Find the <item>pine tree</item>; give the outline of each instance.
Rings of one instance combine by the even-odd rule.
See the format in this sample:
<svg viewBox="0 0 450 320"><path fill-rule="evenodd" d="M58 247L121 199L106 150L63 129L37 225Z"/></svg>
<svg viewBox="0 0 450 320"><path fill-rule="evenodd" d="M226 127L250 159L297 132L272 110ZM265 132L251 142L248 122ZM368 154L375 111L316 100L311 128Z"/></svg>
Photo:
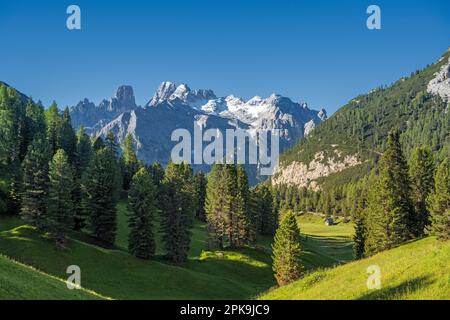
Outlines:
<svg viewBox="0 0 450 320"><path fill-rule="evenodd" d="M446 158L439 166L436 172L435 181L435 187L433 192L429 197L428 202L431 215L431 225L429 228L430 233L437 236L440 240L450 240L450 161Z"/></svg>
<svg viewBox="0 0 450 320"><path fill-rule="evenodd" d="M106 146L101 136L95 136L97 137L93 137L91 142L93 151L98 151L105 147Z"/></svg>
<svg viewBox="0 0 450 320"><path fill-rule="evenodd" d="M73 209L72 197L73 183L72 170L68 158L63 149L59 149L55 154L49 166L49 183L47 215L47 220L46 225L51 237L55 240L57 247L64 248L66 244L68 230L71 226Z"/></svg>
<svg viewBox="0 0 450 320"><path fill-rule="evenodd" d="M417 221L412 201L411 192L411 185L408 172L408 168L402 152L399 140L399 132L393 129L389 134L386 149L382 157L378 177L372 179L371 188L369 192L366 211L367 221L366 255L370 255L391 248L413 237L417 228Z"/></svg>
<svg viewBox="0 0 450 320"><path fill-rule="evenodd" d="M252 236L251 233L253 229L251 225L252 223L252 217L250 207L250 194L248 178L247 174L243 165L237 165L237 184L239 201L242 205L242 209L243 214L241 219L239 228L241 237L240 242L251 242L254 237L256 236Z"/></svg>
<svg viewBox="0 0 450 320"><path fill-rule="evenodd" d="M45 229L47 200L48 190L48 169L50 158L50 149L45 137L37 135L28 148L28 151L22 165L22 175L23 179L22 183L21 204L21 215L29 221L35 226L41 229Z"/></svg>
<svg viewBox="0 0 450 320"><path fill-rule="evenodd" d="M164 243L167 259L174 263L182 263L186 261L189 248L190 238L191 234L190 230L195 212L195 202L194 193L192 193L192 183L189 187L187 181L190 181L189 172L192 174L190 167L186 164L175 164L171 162L167 166L163 183L161 222L161 226L162 238Z"/></svg>
<svg viewBox="0 0 450 320"><path fill-rule="evenodd" d="M353 255L355 260L358 260L364 258L365 250L366 231L366 227L364 221L364 217L361 215L354 219L355 223L355 233L353 239L354 244L353 247Z"/></svg>
<svg viewBox="0 0 450 320"><path fill-rule="evenodd" d="M109 131L105 139L105 145L110 151L113 154L117 157L119 156L119 146L117 143L116 138L112 131Z"/></svg>
<svg viewBox="0 0 450 320"><path fill-rule="evenodd" d="M25 128L26 130L26 144L27 146L32 143L33 139L38 136L42 136L46 134L45 112L44 107L39 103L35 104L30 98L26 106L26 124Z"/></svg>
<svg viewBox="0 0 450 320"><path fill-rule="evenodd" d="M278 213L273 207L273 198L270 187L266 185L263 185L258 189L257 194L258 202L257 206L257 210L260 216L259 220L260 224L259 230L261 234L266 235L274 235L276 230L278 226Z"/></svg>
<svg viewBox="0 0 450 320"><path fill-rule="evenodd" d="M94 153L86 174L83 179L83 207L85 211L85 215L90 217L88 218L91 235L107 245L114 245L116 230L116 206L118 199L117 188L117 164L113 154L107 148L103 148Z"/></svg>
<svg viewBox="0 0 450 320"><path fill-rule="evenodd" d="M76 155L77 141L76 135L71 123L71 119L70 112L68 108L66 108L63 113L61 120L60 128L59 141L59 147L65 151L69 159L70 163L74 163Z"/></svg>
<svg viewBox="0 0 450 320"><path fill-rule="evenodd" d="M226 190L222 178L224 167L222 164L215 164L212 168L208 178L206 190L205 209L208 233L208 246L210 249L217 248L222 249L225 243L226 227L228 218L224 210L223 211L225 200L224 195Z"/></svg>
<svg viewBox="0 0 450 320"><path fill-rule="evenodd" d="M45 113L46 121L47 133L47 137L51 150L52 157L61 146L61 137L62 129L61 131L63 119L59 113L58 108L54 101Z"/></svg>
<svg viewBox="0 0 450 320"><path fill-rule="evenodd" d="M158 211L157 207L156 190L152 180L152 178L146 168L141 168L133 177L129 194L129 201L128 205L129 209L129 218L128 223L130 232L129 233L129 240L128 244L129 252L139 258L144 259L149 259L153 257L155 252L155 241L153 231L153 221Z"/></svg>
<svg viewBox="0 0 450 320"><path fill-rule="evenodd" d="M205 207L206 195L206 189L207 181L206 177L204 173L200 171L194 176L194 180L196 192L197 205L196 206L196 218L202 221L206 221Z"/></svg>
<svg viewBox="0 0 450 320"><path fill-rule="evenodd" d="M412 189L416 215L416 222L414 230L414 236L419 237L423 235L427 226L429 225L429 210L428 212L426 201L429 195L434 189L434 163L430 148L425 147L419 147L414 150L410 160L409 171L412 183Z"/></svg>
<svg viewBox="0 0 450 320"><path fill-rule="evenodd" d="M131 180L134 175L140 168L140 163L136 155L133 138L131 134L128 134L125 139L122 146L123 152L121 160L122 166L123 185L123 189L127 191L130 188Z"/></svg>
<svg viewBox="0 0 450 320"><path fill-rule="evenodd" d="M90 138L86 133L85 128L82 126L77 133L77 142L75 160L75 165L74 163L75 171L74 180L75 186L73 194L75 208L74 209L74 230L81 230L86 226L86 222L87 216L82 204L83 193L82 186L83 181L83 176L86 172L89 166L92 156L93 151L92 148Z"/></svg>
<svg viewBox="0 0 450 320"><path fill-rule="evenodd" d="M280 225L275 234L274 243L272 247L273 251L273 270L277 281L280 286L286 285L298 279L299 279L304 268L301 262L301 254L300 231L297 224L295 216L292 211L282 213Z"/></svg>

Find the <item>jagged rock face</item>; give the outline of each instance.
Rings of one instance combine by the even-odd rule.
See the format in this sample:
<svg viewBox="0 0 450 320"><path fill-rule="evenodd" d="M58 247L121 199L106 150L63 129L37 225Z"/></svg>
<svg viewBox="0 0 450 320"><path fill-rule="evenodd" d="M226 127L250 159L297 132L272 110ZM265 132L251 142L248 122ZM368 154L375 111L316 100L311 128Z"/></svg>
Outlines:
<svg viewBox="0 0 450 320"><path fill-rule="evenodd" d="M97 106L86 99L71 108L72 119L75 127L83 125L89 128L89 132L96 135L105 135L110 131L114 132L121 143L128 133L134 137L139 158L148 163L156 161L166 165L169 161L172 148L176 143L171 141L171 134L175 129L180 128L186 129L192 133L195 124L201 124L204 130L215 127L224 133L226 129L240 128L249 130L252 135L258 130L265 130L278 129L280 137L280 152L293 145L301 138L308 133L320 122L327 118L324 110L319 112L309 109L306 103L295 103L291 99L274 94L267 98L255 97L247 101L231 95L226 97L217 97L212 90L192 90L185 84L177 85L171 82L163 82L159 87L149 102L143 108L136 106L132 87L123 86L118 89L114 97L108 100L104 100ZM209 167L200 166L202 170L208 171Z"/></svg>
<svg viewBox="0 0 450 320"><path fill-rule="evenodd" d="M440 71L436 73L434 78L430 81L428 85L427 90L431 94L440 96L444 101L450 102L450 57L448 63L443 66Z"/></svg>
<svg viewBox="0 0 450 320"><path fill-rule="evenodd" d="M316 153L314 158L310 163L306 164L298 161L294 161L280 171L273 177L272 182L273 185L287 185L301 187L306 187L316 191L320 189L316 179L328 176L331 174L339 172L351 167L361 164L361 162L356 154L354 155L348 155L343 158L338 149L335 149L336 157L329 158L324 162L325 156L323 152Z"/></svg>
<svg viewBox="0 0 450 320"><path fill-rule="evenodd" d="M122 86L117 89L114 97L113 97L108 100L105 99L97 106L86 98L70 109L72 120L72 124L76 129L82 125L86 127L88 132L92 133L99 130L110 121L122 113L137 109L133 90L131 86Z"/></svg>

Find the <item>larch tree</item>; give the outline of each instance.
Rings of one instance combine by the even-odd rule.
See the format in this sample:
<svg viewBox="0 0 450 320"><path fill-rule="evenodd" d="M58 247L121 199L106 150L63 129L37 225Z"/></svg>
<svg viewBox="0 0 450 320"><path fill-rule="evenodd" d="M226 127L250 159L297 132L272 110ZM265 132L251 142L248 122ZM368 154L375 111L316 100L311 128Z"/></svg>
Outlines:
<svg viewBox="0 0 450 320"><path fill-rule="evenodd" d="M290 210L282 213L280 224L276 232L273 246L272 244L273 254L273 269L276 280L280 286L286 285L300 278L304 268L301 261L301 243L300 232L294 213Z"/></svg>
<svg viewBox="0 0 450 320"><path fill-rule="evenodd" d="M65 150L59 149L55 154L49 166L49 186L48 197L47 218L46 227L51 237L55 240L57 247L65 248L67 239L67 233L71 226L73 219L73 207L72 196L73 184L72 169L68 157L64 151Z"/></svg>
<svg viewBox="0 0 450 320"><path fill-rule="evenodd" d="M450 240L450 161L446 158L437 168L435 179L435 187L428 199L428 205L431 215L431 225L429 228L430 233L436 236L441 240Z"/></svg>
<svg viewBox="0 0 450 320"><path fill-rule="evenodd" d="M409 164L409 172L412 184L412 191L416 217L416 221L414 231L414 235L417 237L423 236L426 228L430 222L429 212L427 206L427 198L434 188L434 178L435 170L433 157L431 151L428 147L419 147L414 149Z"/></svg>
<svg viewBox="0 0 450 320"><path fill-rule="evenodd" d="M158 211L157 207L156 190L150 174L146 168L141 168L133 177L128 197L129 219L128 218L129 234L128 249L131 254L142 259L149 259L153 257L155 252L155 241L153 229L154 221Z"/></svg>

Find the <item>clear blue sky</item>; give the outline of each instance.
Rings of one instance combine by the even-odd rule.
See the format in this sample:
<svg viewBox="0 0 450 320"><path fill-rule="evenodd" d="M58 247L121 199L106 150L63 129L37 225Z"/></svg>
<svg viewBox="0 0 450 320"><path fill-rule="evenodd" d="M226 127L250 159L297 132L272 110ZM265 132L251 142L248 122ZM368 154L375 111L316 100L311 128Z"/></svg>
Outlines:
<svg viewBox="0 0 450 320"><path fill-rule="evenodd" d="M108 1L62 0L46 1L0 0L0 79L47 105L54 99L61 107L75 104L85 96L97 103L100 99L110 97L117 86L128 83L134 87L138 104L143 105L150 99L159 83L166 80L188 83L191 88L212 88L219 97L233 93L248 99L255 95L267 96L274 92L288 96L297 101L307 101L312 108L325 107L330 113L358 94L363 93L381 84L387 84L438 59L450 47L450 1L362 0L325 1L273 0L210 0ZM366 28L366 8L371 4L380 5L382 12L382 31L371 31ZM66 29L66 8L71 4L80 5L82 17L82 31L70 31Z"/></svg>

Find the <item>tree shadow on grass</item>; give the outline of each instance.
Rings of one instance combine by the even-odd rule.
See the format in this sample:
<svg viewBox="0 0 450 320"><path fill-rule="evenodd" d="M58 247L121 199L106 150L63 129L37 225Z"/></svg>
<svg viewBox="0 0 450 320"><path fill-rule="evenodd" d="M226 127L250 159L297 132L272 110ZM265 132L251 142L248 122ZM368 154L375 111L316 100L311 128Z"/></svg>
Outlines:
<svg viewBox="0 0 450 320"><path fill-rule="evenodd" d="M379 290L374 290L367 293L359 297L358 300L390 300L405 299L408 295L427 287L433 283L429 276L423 276L408 280L407 280L399 284L400 285L386 287Z"/></svg>

